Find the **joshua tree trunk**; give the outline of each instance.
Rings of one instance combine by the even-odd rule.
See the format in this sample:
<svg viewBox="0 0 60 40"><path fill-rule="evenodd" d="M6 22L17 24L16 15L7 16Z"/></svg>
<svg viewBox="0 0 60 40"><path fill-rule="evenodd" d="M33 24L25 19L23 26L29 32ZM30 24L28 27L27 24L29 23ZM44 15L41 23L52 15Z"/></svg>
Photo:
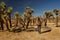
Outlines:
<svg viewBox="0 0 60 40"><path fill-rule="evenodd" d="M45 29L47 26L47 18L45 18L44 22L45 20Z"/></svg>
<svg viewBox="0 0 60 40"><path fill-rule="evenodd" d="M3 30L4 30L3 23L2 17L0 20L1 28Z"/></svg>
<svg viewBox="0 0 60 40"><path fill-rule="evenodd" d="M19 26L18 25L18 18L14 19L16 20L15 27Z"/></svg>
<svg viewBox="0 0 60 40"><path fill-rule="evenodd" d="M0 17L1 27L3 31L4 29L3 25L4 21L2 17L4 16L4 12L6 8L6 4L3 2L1 2L0 5L1 9L0 7L0 12L1 16L0 14L1 18Z"/></svg>
<svg viewBox="0 0 60 40"><path fill-rule="evenodd" d="M41 35L41 25L38 25L38 31Z"/></svg>
<svg viewBox="0 0 60 40"><path fill-rule="evenodd" d="M56 15L56 27L58 27L58 15Z"/></svg>
<svg viewBox="0 0 60 40"><path fill-rule="evenodd" d="M56 27L58 27L58 18L59 10L55 9L52 11L55 13L56 17Z"/></svg>
<svg viewBox="0 0 60 40"><path fill-rule="evenodd" d="M11 18L11 14L9 14L9 19L8 20L10 25L10 29L12 27Z"/></svg>
<svg viewBox="0 0 60 40"><path fill-rule="evenodd" d="M10 29L12 27L11 18L12 7L8 7L7 13L8 19L10 25Z"/></svg>
<svg viewBox="0 0 60 40"><path fill-rule="evenodd" d="M1 27L1 17L0 19L0 29Z"/></svg>
<svg viewBox="0 0 60 40"><path fill-rule="evenodd" d="M9 27L8 26L8 21L5 17L6 22L6 26L8 31L10 31Z"/></svg>
<svg viewBox="0 0 60 40"><path fill-rule="evenodd" d="M27 22L26 29L28 29L29 24L30 20Z"/></svg>
<svg viewBox="0 0 60 40"><path fill-rule="evenodd" d="M4 30L3 24L4 22L2 17L3 13L3 11L0 11L0 19L1 29Z"/></svg>
<svg viewBox="0 0 60 40"><path fill-rule="evenodd" d="M20 17L19 12L15 12L15 27L19 26L18 25L19 17Z"/></svg>

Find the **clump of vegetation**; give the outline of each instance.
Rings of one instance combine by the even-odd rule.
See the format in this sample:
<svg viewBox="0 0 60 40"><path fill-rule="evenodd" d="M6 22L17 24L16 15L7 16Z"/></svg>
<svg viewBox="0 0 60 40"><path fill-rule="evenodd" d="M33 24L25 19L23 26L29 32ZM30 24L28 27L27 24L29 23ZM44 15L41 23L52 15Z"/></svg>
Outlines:
<svg viewBox="0 0 60 40"><path fill-rule="evenodd" d="M21 14L25 16L23 17L22 18L20 14L17 10L14 14L15 18L15 27L12 27L12 20L11 16L13 9L12 7L6 7L7 5L3 2L1 2L0 5L1 9L0 10L0 23L1 27L0 27L3 31L4 29L3 23L4 24L5 23L8 31L11 31L16 30L14 31L19 30L23 29L17 25L19 24L21 27L21 24L23 28L28 29L29 23L32 23L34 27L35 22L37 24L42 24L42 21L39 20L41 20L44 18L41 19L41 17L37 17L39 16L35 17L31 14L34 13L34 10L28 6L25 8L24 14ZM46 11L45 13L44 11L44 15L45 19L44 19L45 25L45 29L47 26L47 20L52 16L53 16L52 12L50 11ZM56 17L56 26L58 26L58 18L59 10L55 9L52 11L55 13ZM36 26L37 26L37 25L36 24ZM17 29L17 27L18 27L18 28Z"/></svg>

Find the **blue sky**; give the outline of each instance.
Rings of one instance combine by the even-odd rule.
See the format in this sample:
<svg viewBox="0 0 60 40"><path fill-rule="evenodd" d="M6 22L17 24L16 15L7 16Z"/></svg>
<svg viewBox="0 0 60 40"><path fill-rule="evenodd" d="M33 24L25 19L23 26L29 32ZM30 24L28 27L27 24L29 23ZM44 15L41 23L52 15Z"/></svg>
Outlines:
<svg viewBox="0 0 60 40"><path fill-rule="evenodd" d="M13 16L15 11L19 11L21 15L22 14L23 14L26 6L28 6L34 9L34 13L33 14L34 16L38 16L43 15L43 12L46 11L50 10L55 9L55 8L60 9L60 0L0 0L1 3L2 1L6 3L7 5L7 7L12 6L13 7L12 16Z"/></svg>

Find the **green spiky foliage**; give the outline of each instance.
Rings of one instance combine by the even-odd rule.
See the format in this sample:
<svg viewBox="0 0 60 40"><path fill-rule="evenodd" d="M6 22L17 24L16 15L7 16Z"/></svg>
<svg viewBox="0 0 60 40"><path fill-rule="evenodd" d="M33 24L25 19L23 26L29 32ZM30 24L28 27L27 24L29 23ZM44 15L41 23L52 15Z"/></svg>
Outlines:
<svg viewBox="0 0 60 40"><path fill-rule="evenodd" d="M55 9L52 11L56 14L54 15L58 15L59 10Z"/></svg>
<svg viewBox="0 0 60 40"><path fill-rule="evenodd" d="M31 17L33 12L35 11L31 8L27 6L25 9L25 12L27 17Z"/></svg>
<svg viewBox="0 0 60 40"><path fill-rule="evenodd" d="M48 18L54 15L50 12L45 12L46 17Z"/></svg>
<svg viewBox="0 0 60 40"><path fill-rule="evenodd" d="M5 9L6 8L6 4L4 2L0 2L0 4L1 8Z"/></svg>

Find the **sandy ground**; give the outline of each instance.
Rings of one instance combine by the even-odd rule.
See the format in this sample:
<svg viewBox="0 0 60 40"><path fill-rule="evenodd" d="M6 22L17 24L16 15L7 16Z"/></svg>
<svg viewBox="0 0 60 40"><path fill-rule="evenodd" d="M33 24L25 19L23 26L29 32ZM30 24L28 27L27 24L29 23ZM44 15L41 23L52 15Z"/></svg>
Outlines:
<svg viewBox="0 0 60 40"><path fill-rule="evenodd" d="M53 23L48 23L48 27L52 28L51 29L51 31L49 32L47 32L40 34L36 31L29 32L23 31L18 33L8 32L9 31L0 32L0 40L60 40L60 27L55 27L55 24Z"/></svg>

